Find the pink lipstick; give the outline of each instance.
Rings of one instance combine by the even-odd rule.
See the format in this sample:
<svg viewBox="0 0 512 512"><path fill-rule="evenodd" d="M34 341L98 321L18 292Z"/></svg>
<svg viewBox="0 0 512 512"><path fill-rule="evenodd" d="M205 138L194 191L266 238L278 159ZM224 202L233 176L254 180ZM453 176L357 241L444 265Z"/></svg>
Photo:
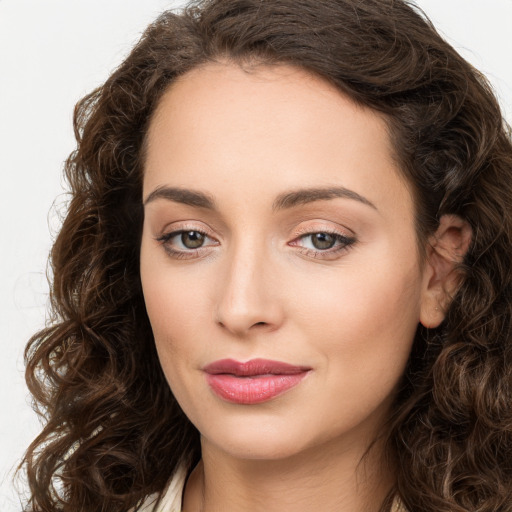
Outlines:
<svg viewBox="0 0 512 512"><path fill-rule="evenodd" d="M311 368L302 366L296 366L278 361L255 359L243 363L230 359L222 359L209 364L203 368L208 383L213 392L226 401L238 404L256 404L268 401L294 387L307 375Z"/></svg>

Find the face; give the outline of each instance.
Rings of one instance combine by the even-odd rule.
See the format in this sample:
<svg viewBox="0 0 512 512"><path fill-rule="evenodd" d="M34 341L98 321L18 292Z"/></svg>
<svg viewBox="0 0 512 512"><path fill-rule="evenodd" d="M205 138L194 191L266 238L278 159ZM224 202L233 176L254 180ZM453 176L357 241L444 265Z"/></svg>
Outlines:
<svg viewBox="0 0 512 512"><path fill-rule="evenodd" d="M370 441L382 426L408 358L419 319L424 278L418 255L411 195L394 162L385 122L376 112L357 106L324 81L292 67L257 68L247 72L234 65L212 64L188 73L167 90L150 124L143 189L145 208L140 270L146 304L161 364L175 397L201 434L203 442L238 458L283 458L318 446L353 446Z"/></svg>

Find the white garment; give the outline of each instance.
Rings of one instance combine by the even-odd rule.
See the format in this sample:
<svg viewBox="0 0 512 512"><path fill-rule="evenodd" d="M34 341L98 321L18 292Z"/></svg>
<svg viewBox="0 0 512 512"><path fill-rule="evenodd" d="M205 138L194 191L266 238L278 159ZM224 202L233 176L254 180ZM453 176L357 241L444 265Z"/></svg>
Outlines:
<svg viewBox="0 0 512 512"><path fill-rule="evenodd" d="M182 508L182 497L188 470L182 465L176 472L170 482L164 494L163 498L155 512L181 512ZM152 505L156 502L156 497L149 497L144 504L140 512L152 512ZM391 511L392 512L407 512L398 498L395 498Z"/></svg>
<svg viewBox="0 0 512 512"><path fill-rule="evenodd" d="M180 466L169 483L162 499L155 512L181 512L182 508L182 496L187 476L187 468L184 466ZM156 501L157 497L152 495L145 501L143 506L140 510L140 512L153 512L153 506Z"/></svg>

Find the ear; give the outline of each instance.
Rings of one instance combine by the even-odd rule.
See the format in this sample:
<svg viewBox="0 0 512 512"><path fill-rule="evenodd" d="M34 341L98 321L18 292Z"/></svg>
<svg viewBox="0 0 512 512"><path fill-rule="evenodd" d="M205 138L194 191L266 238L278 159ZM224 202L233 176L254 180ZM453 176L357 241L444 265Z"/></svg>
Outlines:
<svg viewBox="0 0 512 512"><path fill-rule="evenodd" d="M470 244L472 236L472 231L468 222L455 215L442 215L439 226L435 233L430 237L427 245L420 313L420 323L427 328L434 328L439 326L444 319L449 305L459 286L460 274L457 267L462 262Z"/></svg>

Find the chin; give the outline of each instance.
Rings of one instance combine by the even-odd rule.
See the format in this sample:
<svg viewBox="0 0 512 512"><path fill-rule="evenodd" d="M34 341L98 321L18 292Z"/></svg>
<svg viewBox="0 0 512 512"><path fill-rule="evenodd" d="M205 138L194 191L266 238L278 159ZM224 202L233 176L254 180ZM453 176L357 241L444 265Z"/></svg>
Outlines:
<svg viewBox="0 0 512 512"><path fill-rule="evenodd" d="M306 449L308 436L303 432L290 427L289 421L284 423L284 418L269 418L265 419L245 414L231 420L224 418L216 422L211 421L204 425L197 425L201 435L202 444L213 445L219 450L237 459L266 460L276 460L290 457Z"/></svg>
<svg viewBox="0 0 512 512"><path fill-rule="evenodd" d="M236 459L243 460L257 460L276 461L290 458L299 454L305 450L306 446L301 446L296 443L284 438L283 433L275 437L267 436L261 436L260 439L239 439L219 440L222 442L216 444L217 448L227 454Z"/></svg>

